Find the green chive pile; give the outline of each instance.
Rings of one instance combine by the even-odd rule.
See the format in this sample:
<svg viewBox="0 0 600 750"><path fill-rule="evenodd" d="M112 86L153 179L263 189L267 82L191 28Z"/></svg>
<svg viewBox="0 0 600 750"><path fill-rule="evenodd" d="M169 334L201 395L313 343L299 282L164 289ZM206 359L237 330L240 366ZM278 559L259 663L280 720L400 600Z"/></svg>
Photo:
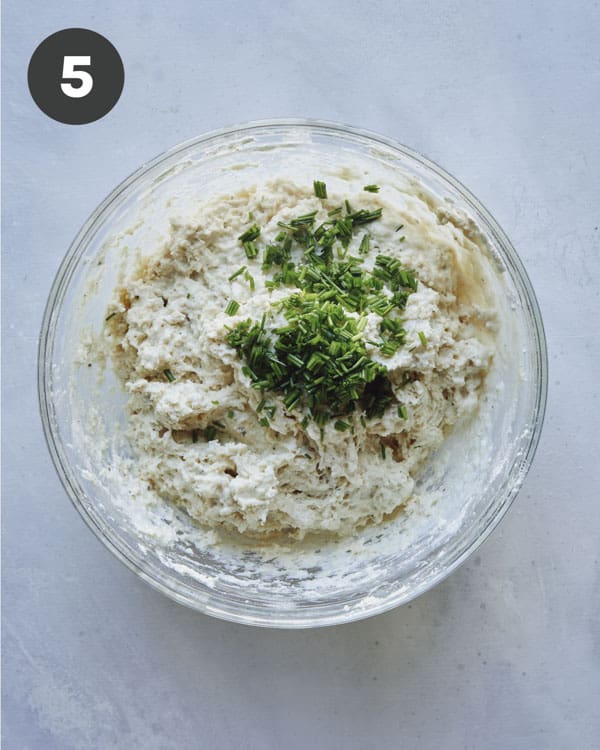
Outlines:
<svg viewBox="0 0 600 750"><path fill-rule="evenodd" d="M302 424L305 429L311 419L321 426L334 419L334 428L343 432L352 426L342 418L358 410L364 413L361 419L381 416L392 402L405 417L405 408L396 402L386 366L369 358L365 344L376 346L384 357L390 357L404 344L406 334L400 317L410 294L418 289L414 272L402 268L399 260L383 254L377 254L372 271L363 267L364 256L370 251L370 235L364 228L381 217L383 209L354 211L346 200L344 206L328 211L328 220L315 227L317 210L279 224L280 230L273 243L259 247L260 227L254 223L238 238L249 261L262 262L262 271L270 276L265 285L269 288L290 287L290 295L272 305L285 319L285 325L268 329L266 313L261 320L247 319L228 329L227 342L238 352L244 363L242 371L263 395L260 403L261 423L268 427L277 405L267 404L268 394L279 394L287 410L300 409L305 412ZM377 341L365 341L364 333L369 312L381 317ZM357 256L349 254L350 241L358 232L362 233ZM314 181L314 192L318 198L327 199L325 182ZM229 278L241 276L253 280L245 265ZM225 312L234 316L239 306L230 299ZM365 186L366 192L378 192L377 185Z"/></svg>

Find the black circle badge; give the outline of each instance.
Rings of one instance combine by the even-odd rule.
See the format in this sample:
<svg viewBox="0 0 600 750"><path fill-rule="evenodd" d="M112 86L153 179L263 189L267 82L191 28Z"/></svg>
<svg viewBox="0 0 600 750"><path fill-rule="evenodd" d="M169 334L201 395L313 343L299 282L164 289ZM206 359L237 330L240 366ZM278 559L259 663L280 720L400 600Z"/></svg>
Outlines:
<svg viewBox="0 0 600 750"><path fill-rule="evenodd" d="M28 70L28 83L30 92L35 102L44 113L55 120L68 124L85 124L100 119L112 109L120 97L124 83L124 70L121 58L114 46L105 37L91 30L79 28L72 28L59 31L46 38L37 48L31 58Z"/></svg>

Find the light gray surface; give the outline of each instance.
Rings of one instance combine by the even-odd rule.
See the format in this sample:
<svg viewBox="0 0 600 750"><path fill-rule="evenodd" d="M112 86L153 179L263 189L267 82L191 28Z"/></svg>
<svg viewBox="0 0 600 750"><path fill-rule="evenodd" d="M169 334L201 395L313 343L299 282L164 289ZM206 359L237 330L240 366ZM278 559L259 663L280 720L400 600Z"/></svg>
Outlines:
<svg viewBox="0 0 600 750"><path fill-rule="evenodd" d="M228 748L471 748L475 750L592 748L600 746L599 422L600 154L600 14L598 2L313 2L210 2L38 2L7 0L4 4L4 475L3 479L4 563L4 747L8 750ZM439 162L473 190L506 229L526 264L543 309L550 352L550 396L546 425L534 466L512 511L489 541L454 576L407 607L361 623L311 632L266 631L231 625L183 609L140 583L92 537L69 504L50 463L38 417L35 368L38 331L51 279L80 224L110 189L138 165L178 141L227 124L277 116L313 116L350 123L393 136ZM127 77L122 99L105 119L87 126L64 126L47 119L32 103L25 84L28 59L39 41L57 29L80 25L108 35L123 57Z"/></svg>

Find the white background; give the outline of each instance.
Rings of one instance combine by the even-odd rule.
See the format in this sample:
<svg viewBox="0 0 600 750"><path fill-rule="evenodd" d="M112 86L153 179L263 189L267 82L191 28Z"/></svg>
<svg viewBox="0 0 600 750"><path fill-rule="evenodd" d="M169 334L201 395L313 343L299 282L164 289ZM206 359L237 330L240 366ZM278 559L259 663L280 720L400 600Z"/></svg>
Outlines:
<svg viewBox="0 0 600 750"><path fill-rule="evenodd" d="M4 213L4 367L3 588L4 610L4 747L8 750L239 748L539 750L600 747L599 421L600 155L600 5L592 1L330 2L65 1L6 0L4 7ZM42 312L53 276L77 228L105 195L134 168L176 142L228 124L274 116L319 117L369 128L397 139L437 161L467 185L495 215L521 254L540 300L549 342L550 396L545 428L533 468L513 509L487 543L449 579L411 605L367 621L325 630L298 632L258 630L217 621L182 608L148 588L117 562L84 527L58 482L43 441L36 400L36 348ZM69 26L85 26L106 35L121 53L127 74L122 99L103 120L84 126L60 125L35 107L26 87L26 66L35 47L47 35Z"/></svg>

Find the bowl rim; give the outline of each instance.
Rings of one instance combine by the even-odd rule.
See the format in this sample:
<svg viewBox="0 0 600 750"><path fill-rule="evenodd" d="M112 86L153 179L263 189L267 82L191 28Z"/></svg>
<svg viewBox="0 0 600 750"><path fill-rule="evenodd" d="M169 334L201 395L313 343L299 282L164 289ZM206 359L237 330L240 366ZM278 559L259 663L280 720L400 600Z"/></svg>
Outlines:
<svg viewBox="0 0 600 750"><path fill-rule="evenodd" d="M237 623L266 627L295 628L322 627L350 622L377 615L409 602L434 587L454 571L483 544L504 516L516 497L530 468L537 449L545 417L548 387L548 358L545 331L538 301L524 265L505 232L484 205L456 178L426 156L394 139L369 130L326 120L306 118L275 118L245 122L210 131L177 144L144 163L118 184L94 209L77 232L56 272L44 310L38 348L37 378L39 406L44 435L54 467L65 490L75 508L92 533L130 570L155 589L179 603L218 618ZM507 491L480 531L451 562L408 592L396 590L382 599L372 597L368 606L345 610L343 605L324 615L319 613L320 607L332 605L313 605L302 610L302 618L294 617L296 610L278 612L263 607L258 614L249 614L239 607L226 608L188 597L154 577L136 560L126 553L125 546L90 514L70 481L66 461L61 454L61 437L55 429L52 417L54 409L48 386L50 378L47 354L53 350L55 329L52 323L59 316L62 300L85 247L85 240L101 223L103 216L120 196L158 165L189 149L228 137L265 131L276 127L286 127L354 136L386 146L424 167L455 189L472 209L484 219L503 252L503 260L512 267L513 275L520 283L528 304L526 312L536 341L536 388L529 439L524 454L514 457L507 474ZM226 601L228 596L219 594Z"/></svg>

